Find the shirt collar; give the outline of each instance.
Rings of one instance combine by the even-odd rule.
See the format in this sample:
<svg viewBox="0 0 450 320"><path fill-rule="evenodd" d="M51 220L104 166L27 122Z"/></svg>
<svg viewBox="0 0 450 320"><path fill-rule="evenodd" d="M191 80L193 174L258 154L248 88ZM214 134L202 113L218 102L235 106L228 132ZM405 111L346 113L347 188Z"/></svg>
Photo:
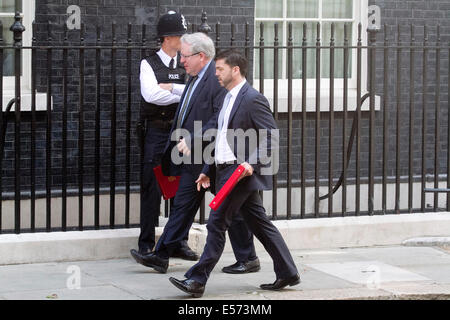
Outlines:
<svg viewBox="0 0 450 320"><path fill-rule="evenodd" d="M162 62L163 62L166 67L168 67L172 58L172 57L169 56L164 50L160 49L157 53L159 57L160 57ZM174 67L178 66L177 65L177 56L176 56L172 59L174 59Z"/></svg>
<svg viewBox="0 0 450 320"><path fill-rule="evenodd" d="M241 89L245 84L246 83L246 79L245 79L237 85L228 92L230 93L232 97L236 97Z"/></svg>
<svg viewBox="0 0 450 320"><path fill-rule="evenodd" d="M210 60L201 70L198 74L198 76L197 74L198 78L197 80L199 80L203 77L206 72L206 71L211 63L212 60Z"/></svg>

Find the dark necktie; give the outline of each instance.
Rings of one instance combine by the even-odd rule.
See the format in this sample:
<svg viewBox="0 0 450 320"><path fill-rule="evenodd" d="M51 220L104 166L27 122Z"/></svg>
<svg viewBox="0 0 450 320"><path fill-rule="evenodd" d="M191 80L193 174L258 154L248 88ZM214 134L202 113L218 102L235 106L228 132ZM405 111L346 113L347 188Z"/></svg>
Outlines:
<svg viewBox="0 0 450 320"><path fill-rule="evenodd" d="M174 58L172 58L169 64L169 69L174 69Z"/></svg>
<svg viewBox="0 0 450 320"><path fill-rule="evenodd" d="M195 76L193 77L188 89L183 101L183 104L180 110L177 121L177 128L180 128L183 121L184 116L192 93L192 90L196 81L198 77L199 76Z"/></svg>

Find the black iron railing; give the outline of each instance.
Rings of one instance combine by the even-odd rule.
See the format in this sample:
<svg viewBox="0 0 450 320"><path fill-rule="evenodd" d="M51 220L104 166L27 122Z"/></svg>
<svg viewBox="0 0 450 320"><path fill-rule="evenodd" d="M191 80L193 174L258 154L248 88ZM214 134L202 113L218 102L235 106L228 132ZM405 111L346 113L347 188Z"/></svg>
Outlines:
<svg viewBox="0 0 450 320"><path fill-rule="evenodd" d="M449 92L449 44L441 40L439 27L410 27L408 40L403 30L384 25L380 30L371 26L366 31L359 25L345 24L341 41L337 43L335 25L331 24L330 39L321 39L322 25L314 25L316 39L307 39L308 25L303 23L301 39L294 39L292 25L288 23L286 43L281 37L278 24L274 25L274 39L264 39L264 23L259 26L260 34L251 35L252 24L246 23L241 34L237 34L235 25L225 32L229 38L224 40L223 26L218 22L212 31L203 15L203 25L191 29L206 32L214 39L218 50L234 47L242 50L253 65L249 81L257 74L258 89L272 100L273 112L281 131L280 173L273 177L274 189L269 198L264 192L265 202L269 201L268 212L274 219L284 219L423 212L450 209ZM33 30L23 30L18 14L11 30L14 34L14 43L6 44L0 38L0 62L6 50L15 50L15 93L8 106L3 106L3 90L0 90L0 102L4 111L0 113L1 138L0 179L0 232L25 232L130 227L136 224L132 219L132 195L139 192L142 159L138 140L133 131L138 118L140 100L138 70L139 63L149 49L159 45L146 39L146 26L127 25L125 40L116 33L117 24L106 26L70 31L59 26L33 24ZM23 70L31 67L31 101L29 109L23 110L21 85ZM67 199L72 197L78 197L77 223L69 223L73 210ZM323 88L324 53L329 52L327 88ZM46 97L46 110L36 110L38 92ZM22 32L33 32L33 43L29 46L22 44ZM206 204L204 200L197 220L203 224L207 218ZM102 222L102 209L109 202L108 222ZM45 210L45 222L37 223L38 210ZM31 63L24 63L22 52L31 51ZM92 208L85 209L86 197L94 196ZM45 209L35 206L38 199L45 199ZM0 88L3 88L3 64L0 64ZM279 79L282 66L286 66L286 78ZM51 36L56 29L62 37L57 40ZM294 79L293 71L300 68L301 76ZM337 77L336 66L342 66L343 73ZM170 203L165 202L165 216L169 213ZM62 202L60 208L54 207L54 199ZM42 40L42 31L47 27L47 38ZM432 203L427 202L427 192L432 196ZM356 34L356 44L352 45L352 34ZM296 64L293 57L300 54L301 58ZM314 77L308 76L309 69L314 70ZM266 79L269 72L273 72L273 79ZM58 223L53 222L55 214L59 215ZM273 56L273 66L266 61ZM369 36L364 44L364 32ZM356 87L350 87L351 77ZM78 41L73 38L78 31ZM279 65L281 57L286 61ZM267 40L274 44L265 45Z"/></svg>

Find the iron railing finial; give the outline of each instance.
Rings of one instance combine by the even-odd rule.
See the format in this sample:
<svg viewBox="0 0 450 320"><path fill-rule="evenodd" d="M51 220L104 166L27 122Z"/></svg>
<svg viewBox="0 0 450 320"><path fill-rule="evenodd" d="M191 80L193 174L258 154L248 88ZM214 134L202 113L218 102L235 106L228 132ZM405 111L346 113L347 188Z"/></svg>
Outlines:
<svg viewBox="0 0 450 320"><path fill-rule="evenodd" d="M202 14L201 20L202 22L198 29L199 32L202 32L208 35L211 30L212 30L210 26L207 23L207 15L205 11L203 11Z"/></svg>
<svg viewBox="0 0 450 320"><path fill-rule="evenodd" d="M22 19L20 14L21 13L17 11L14 17L14 22L10 29L13 33L14 45L16 47L21 47L22 45L22 33L26 30L22 23Z"/></svg>

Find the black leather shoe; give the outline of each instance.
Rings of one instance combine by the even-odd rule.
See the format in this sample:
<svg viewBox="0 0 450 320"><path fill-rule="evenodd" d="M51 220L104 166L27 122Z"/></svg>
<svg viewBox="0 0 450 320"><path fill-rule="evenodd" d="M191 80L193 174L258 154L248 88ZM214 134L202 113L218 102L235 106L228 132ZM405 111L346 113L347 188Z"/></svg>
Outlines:
<svg viewBox="0 0 450 320"><path fill-rule="evenodd" d="M296 275L286 279L278 279L272 284L264 284L260 285L260 288L266 290L280 290L287 286L294 286L299 284L300 282L300 278L298 274L296 274Z"/></svg>
<svg viewBox="0 0 450 320"><path fill-rule="evenodd" d="M159 257L155 254L153 252L145 255L140 254L139 252L133 249L130 252L132 256L138 263L148 267L150 267L161 273L166 273L168 268L168 264L169 260Z"/></svg>
<svg viewBox="0 0 450 320"><path fill-rule="evenodd" d="M138 254L145 255L150 253L153 251L149 248L139 248L138 252L140 253Z"/></svg>
<svg viewBox="0 0 450 320"><path fill-rule="evenodd" d="M199 256L191 249L187 246L181 246L181 247L175 250L171 256L171 257L175 257L191 261L195 261L199 260Z"/></svg>
<svg viewBox="0 0 450 320"><path fill-rule="evenodd" d="M225 267L221 270L225 273L234 274L243 274L247 273L256 272L260 270L260 263L258 258L256 259L251 261L243 262L236 262L235 264L228 266Z"/></svg>
<svg viewBox="0 0 450 320"><path fill-rule="evenodd" d="M187 293L192 295L195 298L200 298L203 294L205 289L204 285L196 281L191 279L179 280L172 277L168 278L172 284L173 284L179 289Z"/></svg>

